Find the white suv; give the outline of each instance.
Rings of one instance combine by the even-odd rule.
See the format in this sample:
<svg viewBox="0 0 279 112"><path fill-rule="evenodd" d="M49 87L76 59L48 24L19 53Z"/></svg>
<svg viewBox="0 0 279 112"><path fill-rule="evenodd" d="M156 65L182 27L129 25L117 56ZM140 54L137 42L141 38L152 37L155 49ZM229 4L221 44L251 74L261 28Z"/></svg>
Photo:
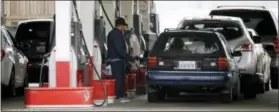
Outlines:
<svg viewBox="0 0 279 112"><path fill-rule="evenodd" d="M246 26L247 27L253 29L257 32L259 36L263 37L263 45L266 50L272 59L270 68L271 70L271 80L272 88L278 88L278 84L279 66L279 47L278 20L274 14L271 10L269 10L263 6L244 6L238 5L236 6L219 6L215 9L210 12L210 15L231 16L240 17L244 22Z"/></svg>
<svg viewBox="0 0 279 112"><path fill-rule="evenodd" d="M262 94L265 90L265 86L268 85L268 81L265 81L264 78L269 76L269 74L265 74L265 69L256 69L259 68L265 68L271 66L264 62L266 62L264 57L269 55L263 55L265 54L264 50L260 50L260 47L255 44L261 42L261 38L257 36L251 38L248 31L243 22L240 18L235 17L221 16L209 16L207 17L187 19L182 20L178 28L185 30L214 30L221 33L227 41L229 46L233 52L239 52L243 55L240 57L233 57L238 61L238 65L241 75L241 87L245 97L250 98L255 98L257 93L261 92Z"/></svg>

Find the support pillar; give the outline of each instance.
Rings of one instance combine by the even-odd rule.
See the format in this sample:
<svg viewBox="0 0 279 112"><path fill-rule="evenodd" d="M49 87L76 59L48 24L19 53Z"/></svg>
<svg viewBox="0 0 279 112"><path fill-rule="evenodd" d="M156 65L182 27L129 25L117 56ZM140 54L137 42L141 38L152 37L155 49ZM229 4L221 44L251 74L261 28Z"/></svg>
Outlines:
<svg viewBox="0 0 279 112"><path fill-rule="evenodd" d="M124 17L130 28L133 28L134 27L133 22L134 5L134 1L132 0L128 1L120 1L121 5L121 15Z"/></svg>
<svg viewBox="0 0 279 112"><path fill-rule="evenodd" d="M25 106L28 108L58 108L56 107L65 108L79 107L88 108L92 108L93 96L93 87L76 87L76 73L71 73L72 66L76 66L72 62L72 58L76 55L71 47L71 33L72 1L55 1L55 11L56 17L55 34L56 38L55 39L56 45L53 52L50 54L52 55L49 63L55 64L55 68L56 72L48 74L50 78L49 81L49 87L30 88L26 88L25 95ZM54 65L49 65L52 66Z"/></svg>
<svg viewBox="0 0 279 112"><path fill-rule="evenodd" d="M100 64L96 64L97 60L95 55L94 57L94 53L95 51L93 46L94 38L94 24L95 14L94 16L95 10L95 1L78 1L78 10L79 14L82 24L82 29L84 33L85 40L89 51L90 57L93 61L93 65L94 64L96 68L101 68L101 66ZM94 73L94 70L92 64L89 62L88 70L92 73L88 74L94 77L88 77L90 82L94 79L91 78L96 77L96 73ZM96 2L98 2L97 0Z"/></svg>
<svg viewBox="0 0 279 112"><path fill-rule="evenodd" d="M140 0L139 3L139 12L142 16L143 24L143 31L146 32L150 30L150 2L152 1L146 0Z"/></svg>
<svg viewBox="0 0 279 112"><path fill-rule="evenodd" d="M116 21L115 14L116 4L114 0L103 0L102 2L106 11L106 13L107 13L110 20L113 26L114 28L115 26L115 19ZM108 21L106 17L105 19L106 25L106 35L108 35L108 33L112 30L111 26ZM105 14L103 14L104 16L105 18Z"/></svg>

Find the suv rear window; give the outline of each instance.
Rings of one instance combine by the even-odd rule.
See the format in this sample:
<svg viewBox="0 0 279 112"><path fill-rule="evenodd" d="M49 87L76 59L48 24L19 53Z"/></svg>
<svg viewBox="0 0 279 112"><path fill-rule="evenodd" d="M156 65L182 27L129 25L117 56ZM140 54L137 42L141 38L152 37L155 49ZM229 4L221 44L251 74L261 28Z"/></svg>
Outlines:
<svg viewBox="0 0 279 112"><path fill-rule="evenodd" d="M24 24L26 23L20 24L20 25L17 30L16 35L16 40L24 40L41 39L45 39L43 40L47 39L48 40L50 32L50 26L51 22L31 22L29 23L28 23Z"/></svg>
<svg viewBox="0 0 279 112"><path fill-rule="evenodd" d="M224 35L227 41L228 40L232 40L240 37L243 36L243 31L240 26L240 25L235 22L228 21L210 20L186 20L182 25L180 28L180 29L189 30L205 30L209 29L215 30Z"/></svg>
<svg viewBox="0 0 279 112"><path fill-rule="evenodd" d="M217 35L209 33L171 33L169 34L162 34L156 42L150 55L155 56L177 56L206 55L217 55L224 54L224 51L221 43Z"/></svg>
<svg viewBox="0 0 279 112"><path fill-rule="evenodd" d="M240 17L244 22L246 26L246 27L254 29L260 36L266 36L277 35L276 27L272 17L270 13L268 11L260 10L214 10L210 12L210 15L216 15L231 16Z"/></svg>
<svg viewBox="0 0 279 112"><path fill-rule="evenodd" d="M42 55L48 52L49 48L49 41L50 33L51 21L35 21L33 22L29 22L20 24L18 27L16 34L15 39L20 46L21 46L20 48L23 52L28 58L30 60L40 60Z"/></svg>

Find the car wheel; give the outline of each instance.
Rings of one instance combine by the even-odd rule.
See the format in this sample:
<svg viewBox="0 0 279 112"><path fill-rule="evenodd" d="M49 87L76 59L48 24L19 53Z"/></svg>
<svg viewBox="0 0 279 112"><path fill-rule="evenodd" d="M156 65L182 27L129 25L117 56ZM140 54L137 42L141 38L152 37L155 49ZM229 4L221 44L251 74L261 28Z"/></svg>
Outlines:
<svg viewBox="0 0 279 112"><path fill-rule="evenodd" d="M25 72L25 76L24 81L22 87L21 86L18 90L19 95L23 95L25 91L25 87L28 87L28 74L29 73Z"/></svg>
<svg viewBox="0 0 279 112"><path fill-rule="evenodd" d="M148 93L147 95L148 99L147 97L148 101L149 102L157 102L165 100L165 98L166 92L165 92L161 90L160 91L152 92Z"/></svg>
<svg viewBox="0 0 279 112"><path fill-rule="evenodd" d="M225 93L221 94L221 97L222 103L231 103L233 100L233 88L231 87L229 91L229 93L226 93L224 94Z"/></svg>
<svg viewBox="0 0 279 112"><path fill-rule="evenodd" d="M272 68L271 71L271 83L272 89L278 89L278 79L279 71L278 73L279 69L277 68Z"/></svg>
<svg viewBox="0 0 279 112"><path fill-rule="evenodd" d="M262 94L265 93L265 83L262 83L258 84L258 88L257 86L258 90L258 93Z"/></svg>
<svg viewBox="0 0 279 112"><path fill-rule="evenodd" d="M241 90L240 89L240 80L238 80L235 87L233 89L233 100L239 100L240 98L240 94Z"/></svg>
<svg viewBox="0 0 279 112"><path fill-rule="evenodd" d="M244 98L249 99L255 99L257 94L256 89L253 87L248 87L244 89L247 89L243 92Z"/></svg>
<svg viewBox="0 0 279 112"><path fill-rule="evenodd" d="M179 92L175 91L168 91L167 93L167 97L178 97L179 96Z"/></svg>
<svg viewBox="0 0 279 112"><path fill-rule="evenodd" d="M17 90L16 92L15 81L15 69L13 66L11 73L10 81L9 82L9 86L7 88L8 92L7 95L12 97L15 96L16 96Z"/></svg>

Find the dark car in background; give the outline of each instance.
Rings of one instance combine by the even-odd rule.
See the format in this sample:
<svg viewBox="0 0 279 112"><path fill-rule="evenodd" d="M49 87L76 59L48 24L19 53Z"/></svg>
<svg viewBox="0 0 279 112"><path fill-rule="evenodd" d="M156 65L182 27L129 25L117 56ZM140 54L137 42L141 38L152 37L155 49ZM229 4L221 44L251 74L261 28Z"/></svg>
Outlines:
<svg viewBox="0 0 279 112"><path fill-rule="evenodd" d="M160 101L165 100L166 96L169 97L178 96L182 92L191 93L195 93L220 94L224 102L230 102L234 99L238 99L240 92L240 82L237 64L233 57L241 55L240 53L233 53L227 45L224 36L214 31L183 30L176 30L172 31L166 31L161 34L155 43L153 49L152 49L148 58L148 70L146 78L148 87L147 91L148 95L148 102L156 102Z"/></svg>
<svg viewBox="0 0 279 112"><path fill-rule="evenodd" d="M246 26L247 27L253 29L257 32L260 37L263 37L263 44L265 49L268 53L272 59L271 64L271 82L272 88L278 88L278 84L279 66L279 47L278 20L274 14L269 10L262 6L243 6L239 5L241 6L219 6L215 9L211 11L209 15L214 15L229 16L240 17L244 22Z"/></svg>
<svg viewBox="0 0 279 112"><path fill-rule="evenodd" d="M21 51L25 54L29 61L28 64L27 70L29 74L29 83L38 83L40 78L41 70L42 67L42 74L44 74L44 81L48 81L48 66L47 61L43 62L44 56L45 55L49 52L50 41L50 33L51 27L53 20L51 19L34 19L32 20L28 20L19 22L16 32L15 37L16 42L19 44L20 48Z"/></svg>

